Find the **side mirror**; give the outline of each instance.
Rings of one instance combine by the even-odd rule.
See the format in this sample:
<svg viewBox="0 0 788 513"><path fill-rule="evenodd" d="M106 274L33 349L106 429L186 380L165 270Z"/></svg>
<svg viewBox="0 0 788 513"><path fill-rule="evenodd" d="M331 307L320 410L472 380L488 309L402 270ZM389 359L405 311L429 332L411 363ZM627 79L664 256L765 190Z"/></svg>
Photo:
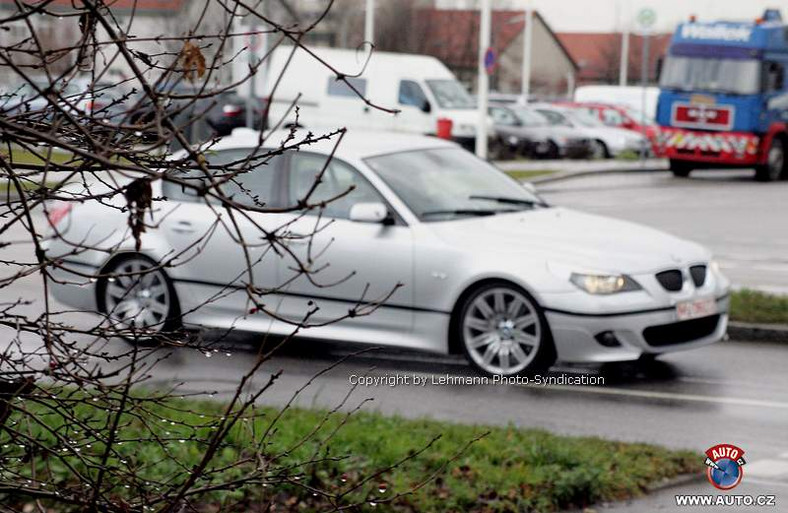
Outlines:
<svg viewBox="0 0 788 513"><path fill-rule="evenodd" d="M376 202L372 203L358 203L353 205L350 210L349 215L350 220L355 222L370 223L386 223L391 217L387 208L383 203Z"/></svg>
<svg viewBox="0 0 788 513"><path fill-rule="evenodd" d="M425 99L421 107L422 112L427 113L431 113L432 110L431 105L429 101Z"/></svg>

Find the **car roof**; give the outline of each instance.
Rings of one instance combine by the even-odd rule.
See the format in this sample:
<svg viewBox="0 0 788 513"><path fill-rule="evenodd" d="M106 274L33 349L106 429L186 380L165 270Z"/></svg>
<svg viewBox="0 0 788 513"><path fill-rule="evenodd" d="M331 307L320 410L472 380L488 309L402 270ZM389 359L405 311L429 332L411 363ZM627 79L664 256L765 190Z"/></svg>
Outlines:
<svg viewBox="0 0 788 513"><path fill-rule="evenodd" d="M359 129L348 129L336 149L335 156L347 160L359 160L375 156L406 151L439 148L457 148L458 144L435 137L395 132L388 132ZM259 132L248 128L237 128L230 134L209 147L213 150L219 151L225 149L250 148L258 146ZM313 138L332 133L333 129L317 130L298 129L295 138L291 138L291 130L279 130L266 135L266 147L277 147L287 140L287 145L293 145L305 139L310 132L314 134ZM339 134L332 137L302 146L302 151L316 151L330 154L339 140Z"/></svg>

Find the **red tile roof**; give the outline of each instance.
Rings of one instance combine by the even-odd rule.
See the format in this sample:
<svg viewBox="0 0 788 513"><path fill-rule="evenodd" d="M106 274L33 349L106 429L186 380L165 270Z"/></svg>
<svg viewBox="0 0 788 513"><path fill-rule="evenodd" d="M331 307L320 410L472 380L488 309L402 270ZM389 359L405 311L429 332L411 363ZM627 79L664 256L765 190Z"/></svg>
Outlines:
<svg viewBox="0 0 788 513"><path fill-rule="evenodd" d="M460 10L420 9L415 19L426 39L422 44L423 51L440 59L451 67L462 68L473 68L477 66L480 16L478 10ZM523 11L497 10L492 12L491 23L491 46L499 56L509 47L525 28L525 16ZM572 59L567 52L567 58Z"/></svg>
<svg viewBox="0 0 788 513"><path fill-rule="evenodd" d="M622 33L558 33L557 36L580 68L578 75L578 81L596 81L610 79L612 74L617 78L620 59ZM649 67L653 78L657 65L657 61L666 55L672 34L656 34L650 38ZM637 70L637 77L640 77L640 64L642 56L643 37L632 34L630 41L630 53L629 58L630 78L635 79L631 71Z"/></svg>

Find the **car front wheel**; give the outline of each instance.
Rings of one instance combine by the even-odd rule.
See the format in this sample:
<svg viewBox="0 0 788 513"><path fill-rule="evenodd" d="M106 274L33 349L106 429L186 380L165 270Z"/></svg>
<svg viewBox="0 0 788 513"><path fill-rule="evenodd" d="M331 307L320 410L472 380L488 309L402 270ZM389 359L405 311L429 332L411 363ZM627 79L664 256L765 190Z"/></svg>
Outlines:
<svg viewBox="0 0 788 513"><path fill-rule="evenodd" d="M555 360L554 350L544 314L536 302L527 292L513 285L501 282L485 284L477 289L466 298L461 307L458 326L463 349L468 360L479 370L486 374L499 375L512 375L547 370Z"/></svg>
<svg viewBox="0 0 788 513"><path fill-rule="evenodd" d="M128 340L141 343L149 343L157 334L170 332L180 327L180 314L178 301L174 288L163 270L159 268L155 262L141 255L131 255L116 259L105 268L97 289L99 311L106 315L112 324Z"/></svg>

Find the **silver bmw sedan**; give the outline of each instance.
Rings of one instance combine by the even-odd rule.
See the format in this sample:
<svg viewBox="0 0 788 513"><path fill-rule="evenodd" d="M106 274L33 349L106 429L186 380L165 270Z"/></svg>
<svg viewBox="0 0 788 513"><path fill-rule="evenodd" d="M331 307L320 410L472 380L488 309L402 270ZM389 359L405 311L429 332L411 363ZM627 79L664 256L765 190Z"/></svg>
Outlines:
<svg viewBox="0 0 788 513"><path fill-rule="evenodd" d="M120 330L135 330L135 337L181 326L224 328L288 336L299 325L299 334L311 338L403 347L442 353L461 353L482 373L510 375L546 369L557 359L566 362L603 362L629 360L699 347L720 340L726 332L729 285L704 247L644 226L548 205L534 192L453 143L434 138L401 134L350 132L337 146L331 139L272 156L221 184L222 194L237 204L244 215L235 216L199 191L205 174L186 170L178 179L153 181L154 199L138 249L130 230L123 200L50 205L49 218L56 235L47 243L47 256L59 261L50 290L60 303L101 313ZM209 163L219 166L249 161L259 142L259 133L239 128L206 151ZM267 137L278 144L287 133ZM75 240L85 250L73 252Z"/></svg>

